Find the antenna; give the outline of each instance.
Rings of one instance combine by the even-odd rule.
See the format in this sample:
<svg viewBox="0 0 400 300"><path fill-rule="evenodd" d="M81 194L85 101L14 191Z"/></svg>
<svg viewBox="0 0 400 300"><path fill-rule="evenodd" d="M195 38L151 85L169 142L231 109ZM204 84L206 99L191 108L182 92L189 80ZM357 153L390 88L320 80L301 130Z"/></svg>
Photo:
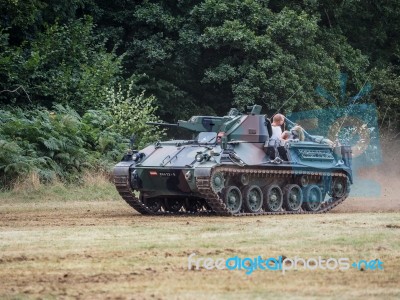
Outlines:
<svg viewBox="0 0 400 300"><path fill-rule="evenodd" d="M292 97L300 91L301 87L296 91L286 100L284 102L271 117L272 119L274 115L275 116L283 107Z"/></svg>
<svg viewBox="0 0 400 300"><path fill-rule="evenodd" d="M368 76L363 85L359 91L355 96L350 98L351 99L353 100L349 105L347 110L346 111L342 122L338 129L337 133L336 134L336 139L338 139L338 135L343 125L346 121L352 108L356 101L361 98L363 94L367 94L370 90L371 89L371 85L368 82L371 72L368 75ZM367 90L367 92L364 91ZM363 89L366 88L365 90Z"/></svg>

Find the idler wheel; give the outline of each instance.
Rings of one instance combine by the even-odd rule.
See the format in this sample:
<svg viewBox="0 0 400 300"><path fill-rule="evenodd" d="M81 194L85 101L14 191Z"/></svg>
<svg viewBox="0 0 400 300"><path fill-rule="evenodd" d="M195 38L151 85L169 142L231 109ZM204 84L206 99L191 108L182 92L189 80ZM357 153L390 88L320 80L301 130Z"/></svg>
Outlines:
<svg viewBox="0 0 400 300"><path fill-rule="evenodd" d="M165 199L165 205L166 211L175 212L179 212L179 211L182 207L184 203L184 201L183 199L175 198L169 198Z"/></svg>
<svg viewBox="0 0 400 300"><path fill-rule="evenodd" d="M253 186L246 186L243 190L243 194L242 192L243 198L244 206L247 212L256 213L260 211L262 207L263 201L263 194L261 188L256 185L251 185Z"/></svg>
<svg viewBox="0 0 400 300"><path fill-rule="evenodd" d="M332 197L335 198L341 198L348 195L349 191L349 187L348 180L346 177L335 177L332 184Z"/></svg>
<svg viewBox="0 0 400 300"><path fill-rule="evenodd" d="M239 212L242 206L242 196L241 192L239 188L235 186L230 186L225 190L224 197L224 202L228 209L231 213L235 214Z"/></svg>
<svg viewBox="0 0 400 300"><path fill-rule="evenodd" d="M287 211L295 211L299 210L302 204L303 200L303 194L301 189L299 185L294 184L290 184L285 187L284 192L284 205Z"/></svg>
<svg viewBox="0 0 400 300"><path fill-rule="evenodd" d="M282 207L283 203L283 193L281 189L278 185L271 185L264 188L264 208L266 211L275 212L280 211Z"/></svg>
<svg viewBox="0 0 400 300"><path fill-rule="evenodd" d="M319 210L321 206L323 200L323 196L320 188L316 185L310 185L306 187L304 191L304 195L303 208L308 211L312 211L315 212Z"/></svg>

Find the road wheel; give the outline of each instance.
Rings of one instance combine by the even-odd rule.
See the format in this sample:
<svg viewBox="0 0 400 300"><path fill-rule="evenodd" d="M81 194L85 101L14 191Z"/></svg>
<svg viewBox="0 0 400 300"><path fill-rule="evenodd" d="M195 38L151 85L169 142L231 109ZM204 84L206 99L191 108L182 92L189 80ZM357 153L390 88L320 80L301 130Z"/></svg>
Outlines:
<svg viewBox="0 0 400 300"><path fill-rule="evenodd" d="M224 195L224 201L228 209L231 213L235 214L239 212L242 206L242 196L241 192L239 188L235 186L230 186L226 188Z"/></svg>
<svg viewBox="0 0 400 300"><path fill-rule="evenodd" d="M184 207L187 212L198 212L202 210L203 208L203 203L200 199L194 198L186 198L184 202Z"/></svg>
<svg viewBox="0 0 400 300"><path fill-rule="evenodd" d="M224 177L222 172L216 172L212 175L211 180L211 186L214 192L217 193L221 192L224 187L225 181Z"/></svg>
<svg viewBox="0 0 400 300"><path fill-rule="evenodd" d="M262 207L263 201L263 194L261 188L256 185L251 185L253 186L246 186L243 190L243 194L242 192L243 198L244 206L247 212L256 213L260 211Z"/></svg>
<svg viewBox="0 0 400 300"><path fill-rule="evenodd" d="M316 185L308 185L304 190L304 195L303 208L308 211L312 211L315 212L319 210L321 206L323 199L322 193L320 188Z"/></svg>
<svg viewBox="0 0 400 300"><path fill-rule="evenodd" d="M165 200L165 207L166 211L173 212L179 212L179 211L182 207L184 203L184 200L179 198L168 198L166 199Z"/></svg>
<svg viewBox="0 0 400 300"><path fill-rule="evenodd" d="M302 204L303 200L303 194L301 189L299 185L294 184L290 184L285 187L284 192L284 205L287 211L295 211L299 210Z"/></svg>
<svg viewBox="0 0 400 300"><path fill-rule="evenodd" d="M159 198L149 198L145 200L146 207L147 206L151 211L156 212L157 212L161 209L162 205L162 200Z"/></svg>
<svg viewBox="0 0 400 300"><path fill-rule="evenodd" d="M282 207L283 203L283 193L281 189L278 185L271 185L264 188L264 208L266 211L275 212L280 211Z"/></svg>

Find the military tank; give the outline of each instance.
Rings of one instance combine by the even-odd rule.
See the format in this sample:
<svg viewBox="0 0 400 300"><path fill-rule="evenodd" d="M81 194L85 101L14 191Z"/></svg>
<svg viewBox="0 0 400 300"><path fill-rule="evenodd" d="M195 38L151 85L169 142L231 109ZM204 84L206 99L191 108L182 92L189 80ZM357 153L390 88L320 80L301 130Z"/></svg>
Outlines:
<svg viewBox="0 0 400 300"><path fill-rule="evenodd" d="M335 144L320 136L316 136L303 132L304 139L293 137L284 142L271 139L272 130L270 122L261 112L261 105L248 106L248 113L243 114L232 108L226 116L193 116L187 121L180 121L176 124L158 123L149 124L184 128L192 132L194 138L168 141L159 141L140 150L129 150L114 168L114 183L121 197L133 208L140 213L146 215L181 214L214 214L224 216L324 213L341 203L347 198L352 183L351 154L351 147ZM296 125L286 118L286 123L291 126Z"/></svg>

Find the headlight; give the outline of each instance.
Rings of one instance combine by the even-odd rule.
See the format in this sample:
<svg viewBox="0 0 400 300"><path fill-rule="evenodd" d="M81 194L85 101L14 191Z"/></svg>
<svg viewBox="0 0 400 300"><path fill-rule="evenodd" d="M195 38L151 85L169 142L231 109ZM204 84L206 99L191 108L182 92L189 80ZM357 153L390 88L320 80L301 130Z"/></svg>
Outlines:
<svg viewBox="0 0 400 300"><path fill-rule="evenodd" d="M211 156L209 154L205 153L199 153L195 156L195 160L198 162L202 162L202 161L206 160L206 161L210 159Z"/></svg>
<svg viewBox="0 0 400 300"><path fill-rule="evenodd" d="M204 158L204 157L202 153L198 153L195 157L196 161L198 162L202 162Z"/></svg>
<svg viewBox="0 0 400 300"><path fill-rule="evenodd" d="M140 161L145 155L144 153L134 153L132 156L132 160L134 160L136 162Z"/></svg>

